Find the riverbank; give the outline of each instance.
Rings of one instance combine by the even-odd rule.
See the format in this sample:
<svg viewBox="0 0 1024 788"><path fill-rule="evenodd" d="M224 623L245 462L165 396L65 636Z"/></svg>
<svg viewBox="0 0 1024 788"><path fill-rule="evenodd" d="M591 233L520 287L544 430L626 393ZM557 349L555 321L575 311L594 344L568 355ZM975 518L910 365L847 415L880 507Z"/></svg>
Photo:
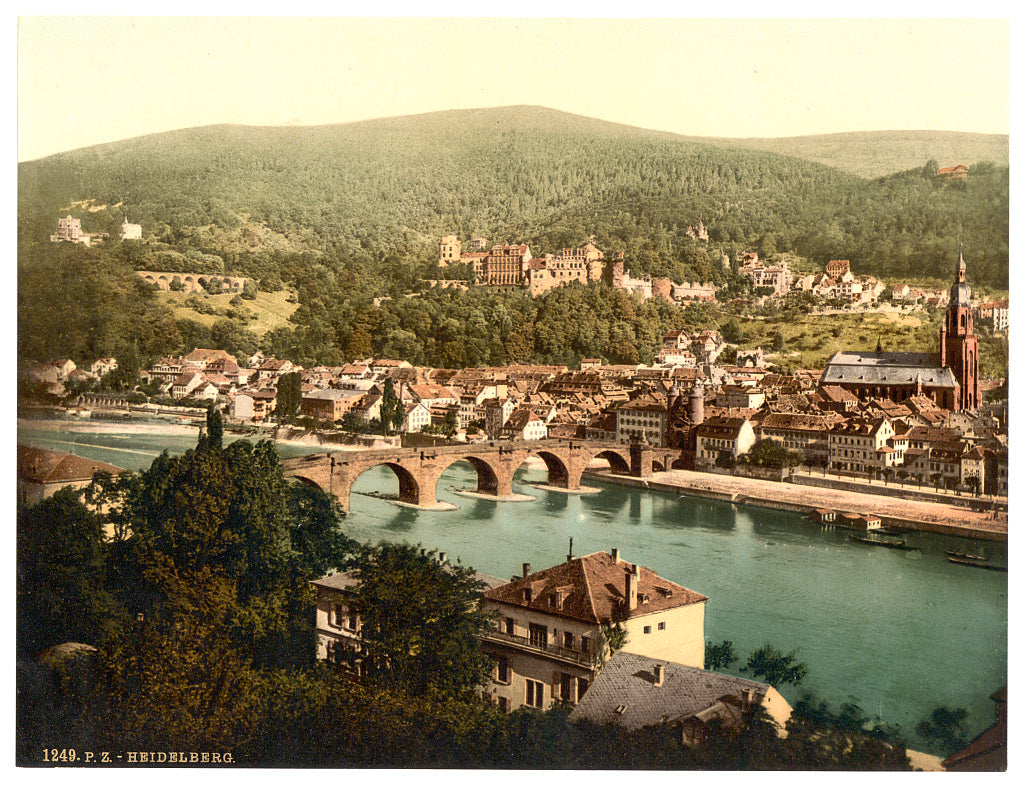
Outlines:
<svg viewBox="0 0 1024 788"><path fill-rule="evenodd" d="M193 437L197 439L202 428L198 425L173 423L147 423L129 419L121 421L105 421L93 419L32 419L18 418L17 425L20 440L20 433L23 428L58 434L72 432L91 434L132 434L177 437ZM254 441L269 439L278 444L315 449L319 452L337 452L360 451L367 447L350 444L322 443L309 436L274 439L271 434L240 434L229 428L225 434L227 440L247 439Z"/></svg>
<svg viewBox="0 0 1024 788"><path fill-rule="evenodd" d="M826 508L838 511L850 511L879 516L884 526L996 542L1008 542L1008 529L1006 512L999 513L998 519L993 520L991 514L934 502L905 499L844 490L813 487L741 477L677 470L672 470L641 478L587 471L585 476L617 484L807 514L815 509Z"/></svg>

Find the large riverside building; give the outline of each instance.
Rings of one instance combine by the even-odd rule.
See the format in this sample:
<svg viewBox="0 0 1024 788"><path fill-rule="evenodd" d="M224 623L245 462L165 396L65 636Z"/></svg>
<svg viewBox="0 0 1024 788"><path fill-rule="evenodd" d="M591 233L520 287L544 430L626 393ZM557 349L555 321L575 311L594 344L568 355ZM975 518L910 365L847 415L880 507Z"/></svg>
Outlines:
<svg viewBox="0 0 1024 788"><path fill-rule="evenodd" d="M926 396L940 407L953 411L975 409L981 405L979 373L978 340L973 331L973 315L970 300L971 291L966 282L966 265L961 251L954 272L944 324L940 330L937 353L839 351L827 363L820 382L822 386L840 386L864 401L874 398L887 398L897 403L915 396Z"/></svg>
<svg viewBox="0 0 1024 788"><path fill-rule="evenodd" d="M707 597L662 578L649 569L620 560L617 550L579 557L567 556L566 562L533 574L525 563L522 577L483 593L483 606L497 614L497 628L483 637L484 650L495 659L495 669L485 695L507 712L524 705L545 710L554 702L576 704L596 678L605 658L617 623L624 635L623 651L700 668L704 665L704 609Z"/></svg>

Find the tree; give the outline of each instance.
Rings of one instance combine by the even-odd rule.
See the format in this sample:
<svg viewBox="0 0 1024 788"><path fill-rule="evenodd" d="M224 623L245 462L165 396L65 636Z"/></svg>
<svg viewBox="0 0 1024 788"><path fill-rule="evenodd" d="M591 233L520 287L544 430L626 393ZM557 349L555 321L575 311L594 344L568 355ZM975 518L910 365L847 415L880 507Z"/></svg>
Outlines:
<svg viewBox="0 0 1024 788"><path fill-rule="evenodd" d="M732 641L725 640L720 643L708 643L705 652L705 670L713 671L726 668L738 659Z"/></svg>
<svg viewBox="0 0 1024 788"><path fill-rule="evenodd" d="M807 667L805 663L799 663L795 661L795 651L785 656L777 651L769 644L765 644L749 656L745 665L741 670L748 671L755 677L763 678L765 682L777 688L783 684L789 683L795 685L800 684L807 674Z"/></svg>
<svg viewBox="0 0 1024 788"><path fill-rule="evenodd" d="M300 407L302 394L301 387L301 375L297 372L289 372L280 376L277 384L276 411L278 417L282 422L289 423L293 420Z"/></svg>
<svg viewBox="0 0 1024 788"><path fill-rule="evenodd" d="M756 442L745 456L748 463L757 467L774 468L791 467L800 463L801 457L801 452L789 451L772 439L766 438Z"/></svg>
<svg viewBox="0 0 1024 788"><path fill-rule="evenodd" d="M222 448L207 436L197 448L175 458L163 453L141 475L121 474L104 493L114 498L121 491L124 503L111 514L130 535L116 545L111 568L127 609L150 619L172 621L196 612L194 604L175 601L185 577L206 583L216 593L225 595L225 626L240 648L259 665L310 665L315 653L313 601L308 582L323 574L325 567L340 567L346 561L351 543L340 534L338 508L321 491L311 490L300 495L292 491L293 482L284 478L273 442L236 441Z"/></svg>
<svg viewBox="0 0 1024 788"><path fill-rule="evenodd" d="M380 419L385 435L389 434L393 430L400 428L404 418L404 410L401 402L395 393L393 381L389 378L385 380L380 409Z"/></svg>
<svg viewBox="0 0 1024 788"><path fill-rule="evenodd" d="M742 344L745 340L745 335L735 318L732 318L722 326L720 330L723 340L728 343L737 344Z"/></svg>
<svg viewBox="0 0 1024 788"><path fill-rule="evenodd" d="M223 446L223 420L220 410L212 403L208 406L206 423L207 429L206 435L200 438L199 446L205 449L220 450Z"/></svg>
<svg viewBox="0 0 1024 788"><path fill-rule="evenodd" d="M362 624L363 647L368 659L368 679L374 684L414 695L436 698L467 698L487 679L491 661L482 653L478 636L492 627L491 617L480 609L478 602L482 586L470 568L439 562L434 553L406 544L382 543L376 546L364 546L356 561L357 590L356 603Z"/></svg>
<svg viewBox="0 0 1024 788"><path fill-rule="evenodd" d="M904 485L906 480L910 474L905 470L901 469L896 472L896 474L900 481L902 488Z"/></svg>
<svg viewBox="0 0 1024 788"><path fill-rule="evenodd" d="M979 476L973 474L966 477L964 481L967 486L976 498L981 487L981 480Z"/></svg>
<svg viewBox="0 0 1024 788"><path fill-rule="evenodd" d="M446 437L451 438L457 430L457 417L455 409L449 409L445 414L443 425L443 433Z"/></svg>
<svg viewBox="0 0 1024 788"><path fill-rule="evenodd" d="M126 622L124 611L105 587L105 551L102 539L102 521L81 502L81 491L67 487L33 506L19 510L17 518L17 647L20 652L31 654L50 646L69 641L75 641L101 647L113 638Z"/></svg>
<svg viewBox="0 0 1024 788"><path fill-rule="evenodd" d="M917 734L927 742L935 747L944 755L950 755L966 746L966 720L969 712L962 708L951 710L943 705L934 709L928 717L920 721L915 729Z"/></svg>

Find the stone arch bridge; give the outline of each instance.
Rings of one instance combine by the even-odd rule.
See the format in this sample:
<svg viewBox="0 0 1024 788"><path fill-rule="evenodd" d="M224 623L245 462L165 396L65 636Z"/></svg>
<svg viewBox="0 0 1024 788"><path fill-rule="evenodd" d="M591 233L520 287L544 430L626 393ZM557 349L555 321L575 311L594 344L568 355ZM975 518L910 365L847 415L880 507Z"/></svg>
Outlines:
<svg viewBox="0 0 1024 788"><path fill-rule="evenodd" d="M648 476L655 470L669 469L678 457L678 450L654 448L650 446L576 440L540 440L536 441L497 441L459 445L325 453L285 459L281 463L284 474L304 481L332 494L343 509L348 510L352 485L361 474L374 467L385 465L394 472L399 482L399 501L425 507L437 505L436 488L440 476L455 462L465 461L477 471L477 494L503 498L513 494L512 481L517 470L531 457L541 458L547 468L549 486L578 491L583 472L592 461L599 458L607 460L613 473L638 477Z"/></svg>

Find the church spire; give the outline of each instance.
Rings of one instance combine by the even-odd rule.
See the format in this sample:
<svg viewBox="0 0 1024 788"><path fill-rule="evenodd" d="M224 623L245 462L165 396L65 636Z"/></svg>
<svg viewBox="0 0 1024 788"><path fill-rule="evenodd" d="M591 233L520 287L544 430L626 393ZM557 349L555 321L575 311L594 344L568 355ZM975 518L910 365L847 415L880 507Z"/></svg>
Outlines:
<svg viewBox="0 0 1024 788"><path fill-rule="evenodd" d="M958 259L955 268L953 282L950 291L949 303L950 307L956 307L961 306L971 308L970 299L971 293L970 289L966 283L966 265L963 255L961 241Z"/></svg>

